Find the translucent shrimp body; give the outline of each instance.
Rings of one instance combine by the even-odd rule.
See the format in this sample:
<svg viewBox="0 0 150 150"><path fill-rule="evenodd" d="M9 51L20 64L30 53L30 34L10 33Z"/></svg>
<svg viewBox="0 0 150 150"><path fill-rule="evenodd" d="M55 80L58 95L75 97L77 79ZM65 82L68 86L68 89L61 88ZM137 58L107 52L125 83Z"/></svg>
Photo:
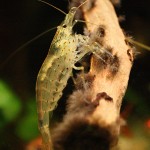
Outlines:
<svg viewBox="0 0 150 150"><path fill-rule="evenodd" d="M74 18L77 8L73 7L66 16L64 20L61 25L57 27L57 29L56 33L52 42L47 56L40 70L37 78L36 87L36 94L37 104L38 116L39 128L42 135L43 143L43 149L51 149L53 148L48 145L52 145L50 136L49 127L49 119L52 112L56 107L58 101L62 95L62 92L66 85L68 80L72 73L73 68L77 69L79 68L75 67L75 63L81 59L84 55L90 51L90 49L85 50L83 49L78 50L78 47L81 47L88 44L89 38L85 36L79 34L75 34L71 31L75 23Z"/></svg>

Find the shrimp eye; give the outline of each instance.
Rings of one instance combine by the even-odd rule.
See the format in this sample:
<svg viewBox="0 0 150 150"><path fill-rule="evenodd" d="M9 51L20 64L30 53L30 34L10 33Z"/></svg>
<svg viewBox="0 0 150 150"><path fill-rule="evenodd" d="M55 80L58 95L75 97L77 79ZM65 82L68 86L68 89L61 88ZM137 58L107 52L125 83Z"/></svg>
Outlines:
<svg viewBox="0 0 150 150"><path fill-rule="evenodd" d="M63 27L66 28L68 26L65 24L63 24Z"/></svg>

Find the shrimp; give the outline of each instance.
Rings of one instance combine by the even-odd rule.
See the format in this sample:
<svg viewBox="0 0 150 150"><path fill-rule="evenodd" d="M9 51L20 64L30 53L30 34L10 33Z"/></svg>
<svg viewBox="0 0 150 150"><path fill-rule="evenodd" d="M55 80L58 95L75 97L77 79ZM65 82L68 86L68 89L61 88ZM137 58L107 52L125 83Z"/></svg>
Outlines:
<svg viewBox="0 0 150 150"><path fill-rule="evenodd" d="M73 20L74 18L75 13L77 9L76 7L73 7L66 16L65 19L59 27L58 25L57 31L54 38L52 42L47 56L40 70L37 78L36 87L36 93L37 105L38 115L39 129L41 133L43 141L43 145L44 149L50 149L49 147L50 145L52 150L52 146L49 128L49 115L51 115L53 111L56 107L58 101L62 95L62 92L66 85L68 80L72 73L72 68L79 69L73 65L82 58L85 54L85 51L81 52L77 51L77 47L87 43L87 39L89 38L81 35L74 34L72 33L72 29L75 23Z"/></svg>
<svg viewBox="0 0 150 150"><path fill-rule="evenodd" d="M49 124L50 120L49 119L52 114L53 110L57 107L58 100L61 98L63 89L66 87L68 79L69 79L72 74L72 69L80 70L84 67L76 67L75 64L77 62L88 53L93 51L99 49L98 44L89 45L89 37L84 35L78 34L73 33L72 29L76 22L74 19L74 16L78 8L82 6L86 1L77 7L72 7L62 23L57 27L57 30L49 49L47 56L42 65L37 77L36 86L37 112L38 110L38 121L39 129L41 133L43 142L43 149L48 150L52 149L52 145L49 128Z"/></svg>

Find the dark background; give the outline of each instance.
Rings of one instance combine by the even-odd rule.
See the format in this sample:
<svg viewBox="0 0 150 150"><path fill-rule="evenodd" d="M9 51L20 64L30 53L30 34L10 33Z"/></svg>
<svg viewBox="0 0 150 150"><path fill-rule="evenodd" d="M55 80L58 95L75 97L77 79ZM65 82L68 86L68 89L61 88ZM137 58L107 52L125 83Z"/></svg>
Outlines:
<svg viewBox="0 0 150 150"><path fill-rule="evenodd" d="M27 116L28 106L35 106L35 84L37 75L41 65L48 51L50 44L56 30L54 30L29 45L13 56L0 70L0 80L9 86L13 93L18 96L21 103L21 109L15 119L10 121L6 121L5 125L1 127L0 132L0 149L12 149L16 150L23 149L26 144L27 143L38 136L38 132L34 133L34 136L29 136L29 138L24 138L17 130L18 124L24 116ZM48 29L56 26L60 24L64 17L60 12L36 0L25 0L17 1L1 0L0 3L0 65L8 58L8 56L12 53L20 46L37 35L44 31ZM143 49L137 47L137 49L140 53L136 58L132 69L129 83L129 87L126 95L124 99L122 110L125 114L126 119L133 120L140 118L145 124L150 118L150 109L149 111L150 103L150 60L150 52ZM125 16L125 21L121 23L122 28L126 31L126 33L134 37L134 39L140 42L145 44L150 45L150 0L122 0L121 8L117 8L118 14ZM50 3L67 12L68 4L67 0L51 0ZM30 132L30 130L25 129L25 132ZM0 116L1 118L1 110L0 106ZM1 122L6 119L0 119ZM6 118L3 115L2 118ZM30 129L31 126L27 127Z"/></svg>

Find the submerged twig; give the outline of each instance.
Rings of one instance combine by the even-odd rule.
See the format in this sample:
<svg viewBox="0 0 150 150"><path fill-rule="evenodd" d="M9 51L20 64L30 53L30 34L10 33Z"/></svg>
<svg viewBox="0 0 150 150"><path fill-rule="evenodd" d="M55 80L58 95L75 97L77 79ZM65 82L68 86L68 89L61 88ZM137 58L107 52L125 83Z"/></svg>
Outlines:
<svg viewBox="0 0 150 150"><path fill-rule="evenodd" d="M118 20L113 7L109 0L92 0L87 3L82 7L81 12L78 16L83 14L83 17L87 23L87 29L84 33L91 38L91 42L97 42L107 51L99 56L103 59L100 59L94 55L93 55L90 62L90 69L88 73L83 76L83 74L79 75L77 79L78 81L76 87L77 88L73 93L68 100L68 106L67 113L64 118L62 122L54 129L52 138L54 145L54 150L82 150L86 149L101 150L108 150L116 147L120 129L122 122L120 118L120 109L123 97L125 93L127 87L129 76L133 61L133 57L132 48L126 44L124 35L119 25ZM81 85L84 81L84 86ZM71 4L75 4L75 1ZM79 3L83 1L77 1ZM92 22L92 24L88 23L88 22Z"/></svg>

